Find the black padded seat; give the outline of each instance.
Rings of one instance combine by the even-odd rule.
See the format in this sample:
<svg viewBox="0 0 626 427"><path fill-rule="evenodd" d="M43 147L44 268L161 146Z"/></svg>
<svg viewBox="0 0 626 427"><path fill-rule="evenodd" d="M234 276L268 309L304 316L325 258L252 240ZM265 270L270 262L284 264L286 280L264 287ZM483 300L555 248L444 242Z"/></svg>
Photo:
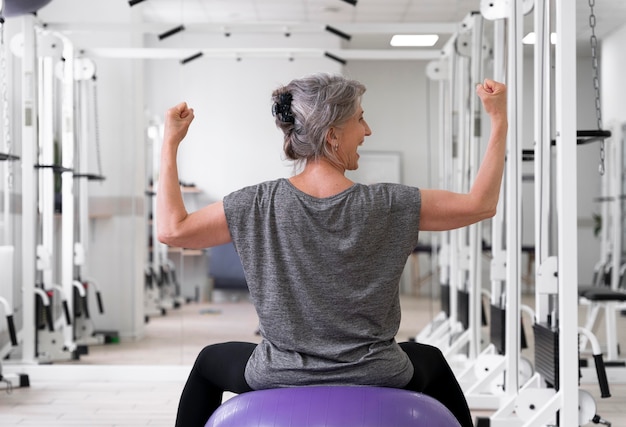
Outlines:
<svg viewBox="0 0 626 427"><path fill-rule="evenodd" d="M587 288L586 292L582 292L579 288L579 295L591 301L605 301L626 302L626 292L613 290L607 287L592 286Z"/></svg>
<svg viewBox="0 0 626 427"><path fill-rule="evenodd" d="M626 280L625 267L623 264L620 270L620 276L617 290L613 290L610 286L611 281L612 267L604 268L596 267L591 285L578 286L578 293L581 298L585 298L591 301L611 301L622 302L626 301Z"/></svg>
<svg viewBox="0 0 626 427"><path fill-rule="evenodd" d="M578 295L581 297L585 297L585 294L590 291L593 291L604 288L599 286L593 285L586 285L584 286L579 286L578 289Z"/></svg>

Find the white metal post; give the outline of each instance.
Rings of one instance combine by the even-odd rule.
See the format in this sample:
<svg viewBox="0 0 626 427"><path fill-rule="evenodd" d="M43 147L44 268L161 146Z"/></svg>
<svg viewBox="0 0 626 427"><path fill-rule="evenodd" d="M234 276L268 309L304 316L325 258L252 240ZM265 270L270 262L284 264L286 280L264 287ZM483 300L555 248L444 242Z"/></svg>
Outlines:
<svg viewBox="0 0 626 427"><path fill-rule="evenodd" d="M507 368L505 374L505 381L507 394L515 394L519 388L520 304L520 286L521 276L520 272L521 244L521 154L522 128L521 123L523 91L523 56L522 33L523 23L522 0L510 1L508 42L507 96L508 102L508 125L506 183L506 224L507 228L506 239L506 307L505 322L507 327L505 341L505 352L507 356Z"/></svg>
<svg viewBox="0 0 626 427"><path fill-rule="evenodd" d="M621 180L623 172L622 166L624 151L624 132L626 125L620 125L617 129L612 131L613 138L609 141L612 149L610 150L609 169L607 174L607 178L610 183L610 203L602 203L610 206L610 216L612 220L611 246L613 254L612 263L611 288L618 291L620 282L620 270L623 262L622 255L623 248L621 243L624 237L623 223L624 213L621 208L623 201L624 193Z"/></svg>
<svg viewBox="0 0 626 427"><path fill-rule="evenodd" d="M36 173L34 166L36 162L37 138L37 104L35 88L36 82L36 52L34 16L25 14L22 18L23 40L22 75L22 101L21 111L22 133L22 275L22 296L23 300L22 323L23 338L22 343L22 363L36 363L35 344L35 310L34 306L35 294L35 262L36 238L35 234L36 224Z"/></svg>
<svg viewBox="0 0 626 427"><path fill-rule="evenodd" d="M451 46L447 55L448 75L446 85L446 94L444 111L445 119L442 123L442 127L444 131L442 144L443 170L444 188L450 190L454 189L453 179L454 173L454 157L453 159L455 137L454 112L456 64L456 57ZM443 236L442 253L442 259L445 264L441 274L440 283L450 288L452 272L452 260L453 256L452 243L452 231L445 231Z"/></svg>
<svg viewBox="0 0 626 427"><path fill-rule="evenodd" d="M492 258L490 271L491 287L491 304L501 308L503 304L502 299L506 277L506 254L504 246L504 240L506 235L505 226L506 204L504 201L506 194L506 173L503 178L496 213L492 221ZM506 67L505 46L504 42L505 38L505 20L502 18L494 21L494 59L493 76L494 80L501 82L506 81Z"/></svg>
<svg viewBox="0 0 626 427"><path fill-rule="evenodd" d="M578 262L577 215L577 132L576 107L577 103L576 68L576 4L568 0L556 0L556 87L556 195L558 218L557 228L558 238L559 352L559 391L561 395L560 426L578 426L578 310L578 294L577 290L578 278L577 266Z"/></svg>
<svg viewBox="0 0 626 427"><path fill-rule="evenodd" d="M445 59L446 67L445 78L439 81L439 142L438 146L439 166L439 184L441 188L448 189L450 184L450 162L452 157L451 142L451 70L449 59ZM439 283L449 287L450 247L450 231L445 231L440 234L441 247L439 254Z"/></svg>
<svg viewBox="0 0 626 427"><path fill-rule="evenodd" d="M77 234L75 238L76 253L75 260L76 267L80 274L76 279L83 280L82 276L87 274L84 270L84 262L85 254L88 250L89 240L88 236L89 230L88 185L88 180L85 175L88 174L88 147L90 139L89 101L88 88L93 74L86 72L88 62L84 59L77 60L77 69L80 70L75 77L77 81L78 116L79 135L78 144L78 154L76 159L76 173L79 178L76 182L76 198L78 203Z"/></svg>
<svg viewBox="0 0 626 427"><path fill-rule="evenodd" d="M459 187L458 178L460 174L459 170L459 142L462 138L461 127L462 120L460 118L459 103L458 98L461 93L459 86L459 72L461 59L453 49L451 56L451 118L452 116L451 124L452 128L451 137L451 152L450 169L451 177L450 182L452 191L460 191ZM459 259L460 255L459 248L459 230L449 230L450 242L450 265L449 270L450 274L449 289L449 311L450 327L456 326L457 318L459 270Z"/></svg>
<svg viewBox="0 0 626 427"><path fill-rule="evenodd" d="M624 200L624 196L626 193L626 189L622 182L624 166L623 164L624 158L624 145L626 141L626 124L621 124L612 141L614 148L614 154L612 158L611 180L613 183L612 217L614 222L613 231L613 250L615 254L614 259L612 281L612 289L617 290L619 287L620 276L618 273L621 267L620 263L622 259L622 255L624 248L623 244L624 234L623 222L625 217L623 208Z"/></svg>
<svg viewBox="0 0 626 427"><path fill-rule="evenodd" d="M54 163L54 89L54 60L52 56L46 55L39 58L38 86L39 128L39 158L37 163L42 166L38 171L38 212L40 220L40 226L36 228L41 231L41 240L37 246L37 270L41 272L41 279L46 290L52 289L54 278L54 264L52 255L55 250L54 240L55 182L55 173L52 167ZM38 43L40 47L44 43Z"/></svg>
<svg viewBox="0 0 626 427"><path fill-rule="evenodd" d="M483 17L478 13L473 14L471 69L470 71L471 83L469 88L470 104L469 145L469 169L468 173L472 182L476 176L480 161L481 148L481 133L482 113L479 100L474 91L477 84L483 81ZM469 227L469 278L468 282L469 300L469 320L468 324L469 334L469 360L476 359L481 349L481 308L482 274L482 235L483 223L479 222Z"/></svg>
<svg viewBox="0 0 626 427"><path fill-rule="evenodd" d="M551 169L552 156L551 151L551 106L552 94L551 73L552 57L550 35L550 1L544 0L535 0L534 25L536 37L534 52L534 119L535 123L534 134L535 214L535 265L538 267L544 264L550 255L550 241L552 237L550 220L551 202ZM535 311L538 321L545 322L548 314L548 296L536 294ZM539 284L540 278L535 277L535 283ZM540 286L535 288L540 292Z"/></svg>
<svg viewBox="0 0 626 427"><path fill-rule="evenodd" d="M63 54L64 60L62 82L61 130L62 138L62 165L64 169L73 170L74 164L74 140L75 136L74 127L74 53L72 43L64 37L59 36L63 43ZM62 254L61 284L66 295L69 306L73 308L74 283L74 217L73 172L62 173ZM76 346L74 342L72 328L64 328L64 336L65 344L69 351L74 351Z"/></svg>

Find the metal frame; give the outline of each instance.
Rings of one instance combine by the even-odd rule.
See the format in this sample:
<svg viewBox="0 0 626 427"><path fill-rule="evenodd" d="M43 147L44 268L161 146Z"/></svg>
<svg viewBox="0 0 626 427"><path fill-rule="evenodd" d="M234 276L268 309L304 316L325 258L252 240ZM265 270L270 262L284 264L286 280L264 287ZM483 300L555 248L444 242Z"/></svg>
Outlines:
<svg viewBox="0 0 626 427"><path fill-rule="evenodd" d="M622 256L622 241L623 231L622 224L623 212L622 208L623 196L621 179L623 148L626 136L626 124L615 123L611 128L611 138L606 141L607 158L606 163L606 171L602 178L601 195L600 199L602 216L601 245L601 255L599 263L599 274L602 276L607 266L611 268L611 290L624 292L619 287L619 282L626 269ZM606 367L607 377L610 383L626 384L626 370L624 366L625 360L619 357L619 344L617 338L617 311L626 310L626 303L617 300L597 301L590 301L581 296L580 303L587 306L587 314L584 328L593 330L601 310L604 310L604 320L606 343L606 355L605 360L610 363ZM581 372L581 382L588 383L597 383L597 376L593 367L582 367ZM589 341L581 336L580 345L581 352L586 351Z"/></svg>
<svg viewBox="0 0 626 427"><path fill-rule="evenodd" d="M556 108L556 211L557 219L556 248L558 256L549 256L551 235L550 212L551 195L544 192L550 187L551 172L550 167L550 121L544 118L549 117L551 96L544 96L550 83L549 22L550 1L535 0L535 31L537 35L535 54L535 141L536 229L536 321L558 326L559 390L546 388L541 375L536 374L520 388L518 383L519 361L519 330L513 326L519 324L520 252L511 249L520 247L519 227L520 149L516 141L521 141L520 126L517 112L521 110L521 33L523 5L521 1L508 1L510 21L508 85L509 101L509 147L507 159L507 238L506 289L507 321L506 352L507 366L505 370L507 390L511 397L490 417L490 425L535 427L555 423L558 415L559 425L578 426L578 334L577 303L577 289L566 285L577 282L577 270L569 267L577 265L577 208L576 167L576 83L575 6L562 0L556 0L556 29L558 42L556 49L556 94L554 101ZM507 2L502 2L499 7L504 8Z"/></svg>
<svg viewBox="0 0 626 427"><path fill-rule="evenodd" d="M22 141L22 249L22 327L20 341L22 346L21 363L26 364L33 364L37 362L35 351L35 314L33 301L35 292L35 280L36 264L35 260L36 246L36 185L37 171L30 166L36 164L37 135L36 128L38 118L36 92L36 49L35 18L31 15L24 15L22 19L23 40L22 75L21 81L22 93L21 113Z"/></svg>
<svg viewBox="0 0 626 427"><path fill-rule="evenodd" d="M535 213L539 230L537 236L536 310L537 322L558 327L558 368L559 390L545 388L540 374L535 375L520 391L514 402L510 402L495 415L497 422L490 425L521 425L531 427L554 424L558 414L559 426L578 426L579 403L578 390L578 321L577 304L577 287L572 287L571 283L578 283L577 269L571 267L577 265L577 186L571 184L576 182L577 165L576 126L576 49L575 41L576 19L576 6L564 0L555 0L557 41L555 66L556 148L556 202L557 232L556 245L557 255L548 256L550 233L548 206L542 199ZM545 138L547 122L539 120L534 124L539 127L536 131L535 161L536 167L535 185L539 193L547 188L551 173L546 173L544 168L548 159L543 159L544 153L549 151L551 140ZM535 83L540 84L546 76L547 65L542 55L536 54ZM536 28L537 46L549 47L549 41L542 25ZM535 109L542 112L545 95L543 91L535 90ZM535 9L539 15L550 10L543 0L535 0ZM504 414L511 416L514 410L516 414L515 422L497 417Z"/></svg>
<svg viewBox="0 0 626 427"><path fill-rule="evenodd" d="M472 408L498 408L501 402L501 393L491 394L491 388L502 368L489 365L499 356L493 354L493 346L483 347L481 334L482 320L482 298L490 293L482 289L482 223L463 228L441 233L440 270L440 284L449 288L448 302L449 308L447 314L443 309L415 339L439 347L455 372ZM482 111L479 100L472 89L483 80L483 68L490 52L489 44L484 38L484 17L479 13L471 13L462 21L461 30L449 42L443 59L431 62L427 70L428 77L432 80L438 80L441 100L439 115L439 162L440 185L453 191L468 192L478 170L483 149L482 126ZM467 326L459 318L460 292L467 298L468 311Z"/></svg>

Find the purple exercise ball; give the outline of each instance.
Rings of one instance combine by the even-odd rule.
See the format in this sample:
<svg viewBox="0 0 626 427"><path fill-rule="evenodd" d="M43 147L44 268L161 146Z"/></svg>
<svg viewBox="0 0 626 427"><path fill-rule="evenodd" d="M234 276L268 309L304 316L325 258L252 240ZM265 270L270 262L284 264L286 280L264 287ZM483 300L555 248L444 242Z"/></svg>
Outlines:
<svg viewBox="0 0 626 427"><path fill-rule="evenodd" d="M353 427L460 427L459 423L447 408L438 401L424 394L393 388L354 386L312 386L261 390L238 395L223 403L212 415L204 427Z"/></svg>

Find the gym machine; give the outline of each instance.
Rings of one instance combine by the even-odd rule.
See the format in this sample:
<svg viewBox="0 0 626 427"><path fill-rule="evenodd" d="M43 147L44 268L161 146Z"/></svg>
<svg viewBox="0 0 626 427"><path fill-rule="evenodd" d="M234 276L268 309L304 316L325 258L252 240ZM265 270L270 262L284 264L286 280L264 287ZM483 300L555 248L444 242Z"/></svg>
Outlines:
<svg viewBox="0 0 626 427"><path fill-rule="evenodd" d="M170 248L158 241L157 237L156 196L156 189L158 181L162 132L162 124L160 118L154 118L149 121L147 128L147 165L149 188L146 192L147 218L148 230L148 247L145 271L144 304L146 322L151 317L157 315L165 315L167 310L179 308L186 300L181 296L181 287L176 274L176 266L170 257ZM179 264L182 270L184 264L184 249L175 248L180 256Z"/></svg>
<svg viewBox="0 0 626 427"><path fill-rule="evenodd" d="M476 409L496 409L517 392L519 385L531 376L533 369L529 361L520 357L522 338L520 331L520 314L522 309L528 311L529 307L522 307L520 300L521 209L521 178L519 164L521 130L519 126L521 106L522 81L516 61L521 61L521 38L516 38L515 29L522 17L532 11L532 3L504 4L489 2L481 4L481 13L487 20L494 21L493 30L493 75L496 80L507 82L508 90L509 135L507 143L509 147L499 203L495 216L491 222L491 262L490 269L491 291L483 291L490 299L490 342L459 377L470 407ZM504 46L504 40L508 40L508 46Z"/></svg>
<svg viewBox="0 0 626 427"><path fill-rule="evenodd" d="M104 309L101 288L96 280L87 276L85 263L89 247L89 183L105 181L105 177L102 172L102 165L100 155L100 146L98 117L96 64L90 59L85 57L75 58L75 81L77 112L76 118L78 135L74 159L75 201L76 209L74 237L74 311L74 322L73 329L76 342L85 346L115 342L119 340L117 332L96 330L90 313L89 302L95 298L99 314L104 314ZM97 172L90 172L88 168L91 141L95 149Z"/></svg>
<svg viewBox="0 0 626 427"><path fill-rule="evenodd" d="M486 54L489 50L482 36L482 17L476 12L467 16L459 26L460 30L449 41L443 51L446 58L429 63L426 73L430 79L439 83L440 102L439 121L440 186L456 191L467 191L478 167L481 142L479 125L481 112L476 97L467 81L479 81ZM441 233L441 249L439 255L441 302L441 312L414 338L419 342L427 343L440 348L455 370L462 370L480 353L481 339L481 254L480 245L483 224L475 224L465 228Z"/></svg>
<svg viewBox="0 0 626 427"><path fill-rule="evenodd" d="M604 321L606 342L604 347L606 352L605 364L608 380L613 383L626 383L626 361L620 357L619 344L617 340L617 314L626 309L626 264L623 252L623 242L624 194L621 179L623 168L623 147L626 140L626 125L615 124L612 128L610 138L606 139L603 149L607 155L601 179L602 194L594 200L601 204L600 259L596 266L592 285L579 287L580 304L587 306L587 314L583 328L592 331L596 329L600 313L604 312ZM589 340L581 339L581 366L582 382L594 381L593 369L589 369L588 348Z"/></svg>
<svg viewBox="0 0 626 427"><path fill-rule="evenodd" d="M75 293L80 297L86 296L83 285L74 279L75 246L74 241L75 211L74 180L74 75L75 67L73 46L64 36L47 31L37 25L33 16L22 16L22 31L12 39L12 52L20 59L21 71L15 79L22 82L21 174L22 200L21 242L22 326L19 349L10 355L10 362L18 361L24 364L43 363L75 359L86 352L86 346L77 344L72 327ZM60 190L60 198L56 197L55 190Z"/></svg>
<svg viewBox="0 0 626 427"><path fill-rule="evenodd" d="M3 374L1 361L12 352L13 348L18 346L17 335L14 314L15 293L14 264L15 257L13 211L14 164L20 157L14 154L14 148L10 132L9 91L8 83L7 48L5 41L4 22L0 22L0 64L2 123L2 144L0 150L0 169L2 178L0 189L2 196L0 200L2 208L0 216L0 312L7 322L0 322L0 388L11 388L15 385L24 385L15 379Z"/></svg>
<svg viewBox="0 0 626 427"><path fill-rule="evenodd" d="M598 378L603 397L610 395L603 367L602 356L595 336L587 330L578 328L577 297L575 289L568 285L577 282L577 251L577 206L576 165L577 134L576 129L576 72L575 23L575 6L561 0L555 0L557 42L555 60L555 96L553 99L550 83L552 56L549 39L551 8L551 2L538 0L534 3L536 44L535 49L535 145L534 149L535 191L535 233L536 287L533 331L535 340L535 374L519 388L517 369L509 369L505 382L509 397L491 417L479 421L478 426L519 426L530 427L552 425L572 426L602 421L590 404L590 395L579 389L578 334L586 336L593 344ZM551 140L550 106L552 98L556 107L556 141ZM507 340L517 347L519 335L511 338L511 329L507 323ZM519 308L511 314L511 325L519 323ZM551 151L553 144L556 152L556 170L553 174ZM515 4L512 16L520 16L521 4ZM512 136L519 130L518 122L509 127ZM521 94L508 92L510 97L521 98ZM551 190L553 176L556 181L554 195ZM520 27L516 25L518 41L521 35ZM514 356L514 368L520 364ZM519 295L519 288L513 296Z"/></svg>

